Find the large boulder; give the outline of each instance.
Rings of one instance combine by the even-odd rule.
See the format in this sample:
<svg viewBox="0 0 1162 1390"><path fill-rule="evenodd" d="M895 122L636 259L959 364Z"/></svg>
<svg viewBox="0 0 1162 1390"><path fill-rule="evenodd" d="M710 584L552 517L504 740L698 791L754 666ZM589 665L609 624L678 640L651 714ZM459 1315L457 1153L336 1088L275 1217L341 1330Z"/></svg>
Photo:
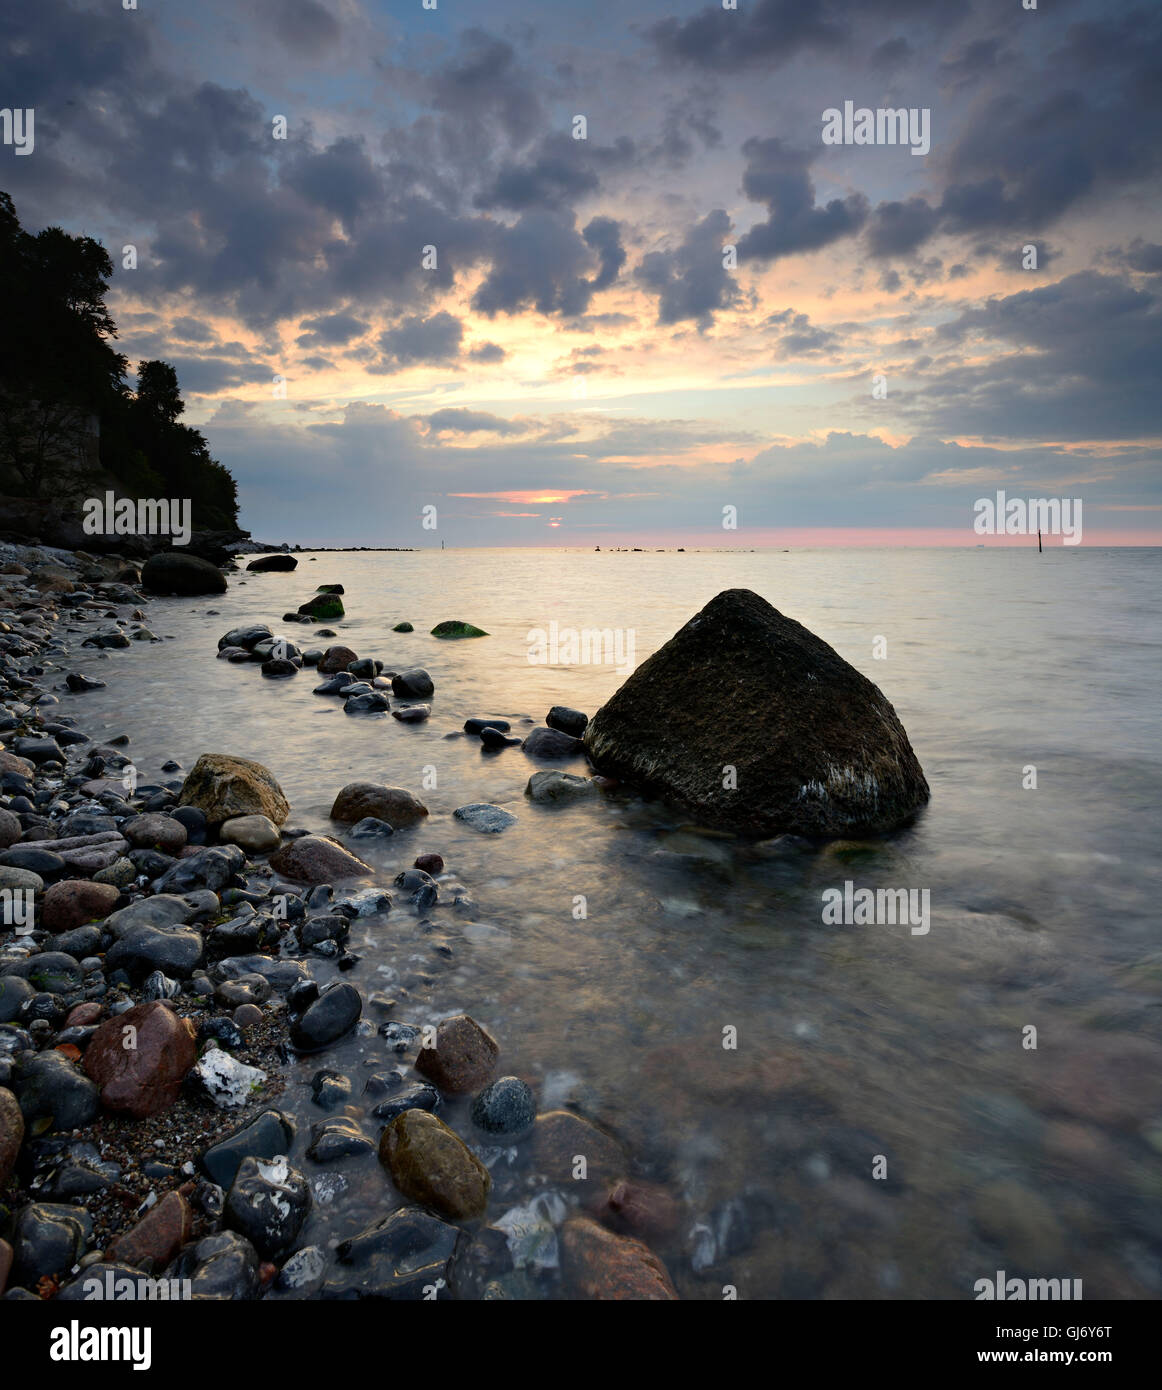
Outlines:
<svg viewBox="0 0 1162 1390"><path fill-rule="evenodd" d="M180 1018L160 1000L139 1004L97 1026L84 1056L84 1070L100 1089L101 1100L107 1109L142 1119L168 1108L176 1100L182 1082L196 1061L195 1028L191 1020Z"/></svg>
<svg viewBox="0 0 1162 1390"><path fill-rule="evenodd" d="M819 638L748 590L727 590L716 597L634 672L588 724L583 740L596 769L677 805L700 823L741 834L768 837L783 832L829 838L891 830L905 822L929 800L929 787L900 721L882 692Z"/></svg>
<svg viewBox="0 0 1162 1390"><path fill-rule="evenodd" d="M273 775L259 763L230 755L210 753L201 755L185 780L179 800L179 805L196 807L204 813L208 823L215 825L240 816L264 815L277 826L286 822L291 808Z"/></svg>
<svg viewBox="0 0 1162 1390"><path fill-rule="evenodd" d="M152 593L191 596L227 592L227 581L221 571L214 565L196 556L170 551L151 556L142 569L142 586Z"/></svg>

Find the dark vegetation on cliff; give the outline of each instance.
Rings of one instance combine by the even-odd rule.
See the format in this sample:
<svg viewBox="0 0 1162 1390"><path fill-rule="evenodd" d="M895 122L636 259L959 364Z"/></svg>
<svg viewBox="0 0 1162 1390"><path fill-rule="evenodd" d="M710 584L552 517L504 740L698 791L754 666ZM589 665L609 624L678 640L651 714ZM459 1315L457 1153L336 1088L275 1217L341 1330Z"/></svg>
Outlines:
<svg viewBox="0 0 1162 1390"><path fill-rule="evenodd" d="M104 301L114 266L101 243L51 226L34 235L22 229L10 196L0 191L0 294L5 330L0 336L0 493L7 498L5 527L34 527L47 542L83 544L81 499L111 490L128 498L190 498L193 526L198 531L237 531L237 488L231 473L211 456L203 434L179 421L184 409L174 368L164 361L141 361L136 391L127 384L128 360L111 345L118 332Z"/></svg>

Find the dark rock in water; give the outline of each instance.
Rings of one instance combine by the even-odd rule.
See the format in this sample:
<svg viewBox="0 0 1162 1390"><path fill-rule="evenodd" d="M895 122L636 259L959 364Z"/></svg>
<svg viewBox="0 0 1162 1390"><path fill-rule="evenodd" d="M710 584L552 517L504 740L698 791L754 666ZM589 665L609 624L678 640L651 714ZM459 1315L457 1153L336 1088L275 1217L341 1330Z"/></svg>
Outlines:
<svg viewBox="0 0 1162 1390"><path fill-rule="evenodd" d="M323 594L334 594L343 595L345 591L344 585L339 583L317 585L316 592Z"/></svg>
<svg viewBox="0 0 1162 1390"><path fill-rule="evenodd" d="M105 688L106 682L90 678L78 673L71 673L66 676L66 683L70 691L79 692Z"/></svg>
<svg viewBox="0 0 1162 1390"><path fill-rule="evenodd" d="M299 606L298 612L305 615L313 621L326 621L339 619L344 616L345 612L342 600L338 595L326 593L316 595L303 604Z"/></svg>
<svg viewBox="0 0 1162 1390"><path fill-rule="evenodd" d="M247 572L269 572L294 571L297 567L298 562L295 556L283 553L256 557L246 565Z"/></svg>
<svg viewBox="0 0 1162 1390"><path fill-rule="evenodd" d="M338 694L351 686L352 682L348 674L344 673L330 677L314 688L313 693L319 695L325 695Z"/></svg>
<svg viewBox="0 0 1162 1390"><path fill-rule="evenodd" d="M358 990L350 984L334 984L324 991L307 1008L303 1014L291 1023L290 1034L292 1043L300 1052L310 1052L323 1049L349 1032L358 1021L362 1011L362 1000Z"/></svg>
<svg viewBox="0 0 1162 1390"><path fill-rule="evenodd" d="M410 622L404 621L395 625L392 629L393 631L402 633L413 632L414 628Z"/></svg>
<svg viewBox="0 0 1162 1390"><path fill-rule="evenodd" d="M454 817L482 833L498 834L517 822L517 817L499 807L486 803L472 803L458 808L454 812Z"/></svg>
<svg viewBox="0 0 1162 1390"><path fill-rule="evenodd" d="M359 839L371 839L386 838L394 834L392 826L386 821L373 817L364 817L350 828L346 833L349 837Z"/></svg>
<svg viewBox="0 0 1162 1390"><path fill-rule="evenodd" d="M379 1120L389 1122L410 1108L432 1112L437 1110L441 1103L440 1092L433 1086L426 1083L413 1083L403 1088L375 1106L372 1111L373 1117Z"/></svg>
<svg viewBox="0 0 1162 1390"><path fill-rule="evenodd" d="M339 1266L321 1289L321 1298L334 1300L381 1299L404 1301L422 1301L429 1291L448 1286L450 1266L461 1235L460 1230L430 1214L413 1209L402 1209L391 1213L355 1236L341 1242L336 1250Z"/></svg>
<svg viewBox="0 0 1162 1390"><path fill-rule="evenodd" d="M548 759L560 759L578 756L584 754L584 746L581 740L555 729L539 727L533 729L522 742L522 748L529 756Z"/></svg>
<svg viewBox="0 0 1162 1390"><path fill-rule="evenodd" d="M351 1097L353 1088L350 1079L341 1073L328 1070L317 1071L311 1081L313 1102L325 1110L332 1110L347 1104Z"/></svg>
<svg viewBox="0 0 1162 1390"><path fill-rule="evenodd" d="M201 1155L199 1161L206 1175L221 1188L230 1188L242 1161L247 1157L272 1159L279 1155L289 1153L294 1140L295 1130L290 1118L278 1110L271 1109L262 1112L252 1120L206 1150Z"/></svg>
<svg viewBox="0 0 1162 1390"><path fill-rule="evenodd" d="M351 663L358 661L357 655L353 650L345 646L337 645L326 648L318 664L320 674L334 674L347 671Z"/></svg>
<svg viewBox="0 0 1162 1390"><path fill-rule="evenodd" d="M283 1264L274 1283L273 1290L267 1297L277 1297L281 1295L298 1299L304 1299L317 1297L325 1279L327 1264L327 1253L321 1246L315 1245L300 1248Z"/></svg>
<svg viewBox="0 0 1162 1390"><path fill-rule="evenodd" d="M373 1152L376 1146L360 1129L353 1119L342 1117L315 1123L311 1128L311 1142L307 1151L308 1157L321 1164L334 1162L346 1157L359 1156Z"/></svg>
<svg viewBox="0 0 1162 1390"><path fill-rule="evenodd" d="M87 1212L77 1207L44 1203L29 1203L16 1215L12 1242L14 1254L12 1277L15 1283L33 1287L41 1278L61 1275L69 1271L83 1253L92 1229L92 1222Z"/></svg>
<svg viewBox="0 0 1162 1390"><path fill-rule="evenodd" d="M208 889L217 893L245 864L245 855L239 847L227 844L200 849L195 854L177 861L153 886L156 894L184 894L196 889Z"/></svg>
<svg viewBox="0 0 1162 1390"><path fill-rule="evenodd" d="M333 820L350 823L361 821L369 817L385 820L397 830L412 825L428 815L427 808L406 789L365 782L352 782L340 789L331 808L330 815Z"/></svg>
<svg viewBox="0 0 1162 1390"><path fill-rule="evenodd" d="M536 1119L536 1102L531 1088L517 1077L501 1077L482 1091L475 1099L471 1112L472 1121L480 1129L491 1134L518 1135L530 1129Z"/></svg>
<svg viewBox="0 0 1162 1390"><path fill-rule="evenodd" d="M371 873L370 867L337 843L327 838L309 835L293 840L272 856L269 862L276 871L287 878L301 882L317 884L331 883Z"/></svg>
<svg viewBox="0 0 1162 1390"><path fill-rule="evenodd" d="M252 624L233 629L220 638L218 642L219 651L226 648L241 648L249 651L261 641L272 639L273 635L270 628L264 624Z"/></svg>
<svg viewBox="0 0 1162 1390"><path fill-rule="evenodd" d="M383 713L390 709L390 703L387 697L377 691L353 695L346 699L344 706L344 712L349 714L370 713Z"/></svg>
<svg viewBox="0 0 1162 1390"><path fill-rule="evenodd" d="M368 681L373 680L378 674L380 664L374 658L360 658L350 662L347 668L353 676Z"/></svg>
<svg viewBox="0 0 1162 1390"><path fill-rule="evenodd" d="M718 595L665 645L638 668L590 722L583 738L592 763L602 772L673 802L704 824L748 835L769 836L785 832L821 837L888 831L909 820L929 799L929 787L895 711L877 687L839 657L829 645L749 591L732 589Z"/></svg>
<svg viewBox="0 0 1162 1390"><path fill-rule="evenodd" d="M412 1108L395 1117L380 1136L379 1159L389 1172L395 1185L405 1196L453 1220L470 1219L482 1216L486 1208L491 1182L488 1171L457 1135L433 1114Z"/></svg>
<svg viewBox="0 0 1162 1390"><path fill-rule="evenodd" d="M142 571L142 587L153 593L187 596L227 592L227 582L224 575L213 565L197 556L170 551L155 554L146 561Z"/></svg>
<svg viewBox="0 0 1162 1390"><path fill-rule="evenodd" d="M166 1272L167 1278L190 1279L192 1298L196 1300L239 1301L254 1299L259 1287L258 1255L250 1241L232 1231L226 1231L217 1235L209 1236L185 1248Z"/></svg>
<svg viewBox="0 0 1162 1390"><path fill-rule="evenodd" d="M393 717L400 722L410 724L424 722L430 717L431 707L427 704L417 704L404 707L397 707L392 710Z"/></svg>
<svg viewBox="0 0 1162 1390"><path fill-rule="evenodd" d="M518 737L508 735L493 727L487 726L479 730L479 736L484 749L494 750L506 747L519 745L522 740Z"/></svg>
<svg viewBox="0 0 1162 1390"><path fill-rule="evenodd" d="M283 678L296 675L300 668L293 660L272 658L263 662L261 666L261 671L264 676L275 678Z"/></svg>
<svg viewBox="0 0 1162 1390"><path fill-rule="evenodd" d="M307 1215L311 1202L309 1186L301 1173L291 1167L285 1155L263 1160L252 1156L242 1159L227 1197L224 1217L229 1225L251 1242L259 1254L276 1259L290 1249Z"/></svg>
<svg viewBox="0 0 1162 1390"><path fill-rule="evenodd" d="M440 874L444 868L444 859L437 853L427 853L419 856L414 860L413 867L430 875Z"/></svg>
<svg viewBox="0 0 1162 1390"><path fill-rule="evenodd" d="M424 913L438 901L438 886L432 877L425 871L414 868L400 872L394 880L395 886L401 888L409 901L415 906L420 913Z"/></svg>
<svg viewBox="0 0 1162 1390"><path fill-rule="evenodd" d="M509 722L500 718L473 717L466 720L463 727L465 732L479 735L485 727L489 727L507 733L511 727Z"/></svg>
<svg viewBox="0 0 1162 1390"><path fill-rule="evenodd" d="M546 717L546 725L574 737L581 737L589 721L587 715L580 711L565 706L553 706Z"/></svg>
<svg viewBox="0 0 1162 1390"><path fill-rule="evenodd" d="M449 639L479 637L485 636L489 634L467 622L456 620L447 620L439 623L432 629L430 635L440 638Z"/></svg>
<svg viewBox="0 0 1162 1390"><path fill-rule="evenodd" d="M392 678L392 690L395 695L402 698L421 700L428 698L434 693L434 683L426 669L415 667L396 674Z"/></svg>
<svg viewBox="0 0 1162 1390"><path fill-rule="evenodd" d="M224 959L214 969L215 980L237 979L243 976L259 975L268 981L274 991L287 996L290 1001L293 990L300 989L308 993L312 990L317 991L317 986L304 965L296 961L274 959L261 953Z"/></svg>
<svg viewBox="0 0 1162 1390"><path fill-rule="evenodd" d="M445 1092L460 1093L480 1089L491 1080L500 1046L488 1032L467 1015L457 1015L438 1022L435 1047L422 1047L415 1064L417 1070Z"/></svg>

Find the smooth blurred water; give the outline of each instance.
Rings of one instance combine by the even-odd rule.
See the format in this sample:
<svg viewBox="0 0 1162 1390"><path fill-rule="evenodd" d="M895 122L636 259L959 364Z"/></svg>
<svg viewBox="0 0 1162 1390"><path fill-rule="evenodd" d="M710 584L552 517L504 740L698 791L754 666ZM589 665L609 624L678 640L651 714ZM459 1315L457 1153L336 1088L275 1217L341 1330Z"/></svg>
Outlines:
<svg viewBox="0 0 1162 1390"><path fill-rule="evenodd" d="M238 575L219 600L154 600L147 623L170 642L69 661L104 678L109 688L63 702L95 738L127 730L142 778L160 778L160 763L218 750L254 758L272 769L292 803L291 824L334 834L326 814L338 788L356 778L402 785L421 795L432 815L372 858L382 883L424 851L438 851L478 904L472 917L435 914L453 958L435 962L398 911L351 938L364 960L354 979L366 992L414 971L431 975L405 1011L415 1023L465 1009L501 1039L502 1070L527 1076L546 1109L568 1098L623 1137L645 1175L670 1186L684 1203L681 1233L661 1249L684 1297L720 1298L727 1283L743 1297L973 1297L973 1282L996 1271L1084 1279L1086 1298L1162 1294L1162 1096L1162 962L1158 941L1162 631L1158 615L1162 551L992 550L605 553L525 550L301 555L296 574ZM541 721L554 702L594 712L623 680L612 667L530 665L530 629L632 629L639 664L718 591L749 587L824 639L887 693L931 783L932 803L914 827L884 841L773 855L683 826L681 817L622 792L577 806L538 807L522 794L535 765L518 748L491 755L457 732L472 714ZM346 586L339 640L396 668L424 665L437 685L429 723L345 716L337 700L313 696L314 672L281 682L215 659L218 636L246 620L277 621L328 581ZM931 890L932 928L823 926L820 894L845 882ZM312 1120L305 1082L318 1066L389 1060L367 1039L298 1066L287 1103ZM372 1162L335 1218L356 1230L391 1193ZM501 836L483 836L451 818L458 805L493 801L520 818ZM439 642L427 630L450 617L486 628L488 638ZM696 1225L715 1233L715 1263L695 1271ZM493 1218L505 1209L506 1179L494 1168ZM313 628L285 626L284 635L309 647ZM1037 767L1037 790L1021 787L1028 764Z"/></svg>

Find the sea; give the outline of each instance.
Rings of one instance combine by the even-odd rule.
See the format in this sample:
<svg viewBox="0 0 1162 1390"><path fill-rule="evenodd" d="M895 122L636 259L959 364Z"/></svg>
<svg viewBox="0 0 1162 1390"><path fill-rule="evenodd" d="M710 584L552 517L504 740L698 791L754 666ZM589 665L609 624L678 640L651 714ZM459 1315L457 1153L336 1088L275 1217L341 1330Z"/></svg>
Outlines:
<svg viewBox="0 0 1162 1390"><path fill-rule="evenodd" d="M362 958L349 978L364 991L403 996L393 1017L419 1025L466 1011L500 1041L500 1071L527 1079L542 1110L569 1107L613 1131L631 1155L635 1179L664 1190L678 1207L677 1226L654 1244L685 1299L968 1299L1000 1269L1027 1278L1081 1280L1085 1299L1162 1296L1162 813L1162 549L1026 548L678 551L545 549L300 552L295 573L231 574L228 593L209 599L154 599L146 621L161 641L103 654L74 646L68 667L101 677L107 688L63 699L62 709L98 740L127 731L141 780L163 780L162 763L221 751L258 760L273 772L293 807L288 825L335 835L327 812L343 784L361 779L409 788L430 808L426 821L362 853L384 887L420 853L436 852L473 901L469 911L436 908L426 929L406 907L355 922L348 947ZM812 845L737 841L621 786L574 805L534 805L524 793L536 764L517 746L490 753L461 729L469 716L503 717L522 735L559 703L593 714L638 666L722 589L749 588L818 635L884 691L899 715L931 786L931 802L911 826L881 838ZM308 669L284 681L215 658L227 629L258 620L305 648L329 642L281 619L325 583L342 583L347 617L332 624L339 641L395 670L422 665L435 681L430 720L406 727L389 716L348 716ZM494 1178L489 1217L524 1231L590 1199L538 1187L521 1145L482 1145L459 1101L443 1117L480 1148ZM343 1167L345 1188L320 1201L302 1238L332 1246L401 1203L373 1157ZM398 1062L376 1034L288 1063L284 1106L299 1124L293 1163L310 1170L311 1076L325 1065L358 1077ZM929 926L824 921L829 890L926 890ZM517 1247L528 1298L559 1297L554 1234ZM452 817L460 805L497 804L517 818L501 835L484 835ZM447 618L474 623L487 637L443 642L429 630ZM571 649L569 632L619 634L620 649Z"/></svg>

